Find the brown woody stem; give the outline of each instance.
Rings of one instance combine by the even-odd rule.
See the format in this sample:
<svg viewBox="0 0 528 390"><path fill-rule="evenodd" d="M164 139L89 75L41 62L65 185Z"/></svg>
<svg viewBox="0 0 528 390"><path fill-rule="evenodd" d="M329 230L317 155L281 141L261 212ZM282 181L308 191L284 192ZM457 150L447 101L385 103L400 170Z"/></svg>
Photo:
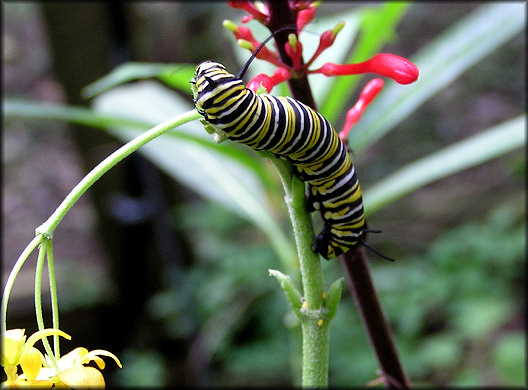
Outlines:
<svg viewBox="0 0 528 390"><path fill-rule="evenodd" d="M371 279L370 272L364 247L360 244L340 257L341 262L346 274L347 279L364 325L366 327L369 338L378 360L385 381L388 388L409 388L409 384L401 365L393 340L391 331L384 315Z"/></svg>

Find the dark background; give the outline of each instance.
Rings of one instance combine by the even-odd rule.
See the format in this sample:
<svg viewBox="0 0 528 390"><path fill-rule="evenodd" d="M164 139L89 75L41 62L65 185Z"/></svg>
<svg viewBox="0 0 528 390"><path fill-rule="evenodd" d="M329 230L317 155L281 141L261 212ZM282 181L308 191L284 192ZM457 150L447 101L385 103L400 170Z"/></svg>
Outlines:
<svg viewBox="0 0 528 390"><path fill-rule="evenodd" d="M192 384L217 383L225 385L251 383L245 375L221 374L224 363L220 357L203 356L196 368L188 361L196 335L191 331L175 337L147 313L153 297L163 284L167 273L191 269L197 260L193 246L208 244L195 241L193 233L166 218L186 205L209 210L210 205L168 178L140 156L132 156L107 175L74 207L57 230L54 245L57 263L62 267L60 283L61 328L73 336L74 346L108 349L137 367L153 384ZM101 77L119 64L128 61L179 63L198 63L208 57L236 70L231 37L220 24L226 17L238 23L243 14L219 2L132 3L3 2L3 97L22 97L38 101L90 105L78 94L83 87ZM120 145L104 132L68 125L60 122L12 120L4 124L3 135L2 251L4 279L23 248L33 237L35 228L48 218L65 196L90 168ZM364 188L406 163L524 112L525 39L518 35L435 96L401 124L407 131L393 131L356 160L357 165L369 166L374 160L378 168L362 172L362 184ZM430 185L373 215L373 226L383 226L387 241L400 242L408 257L424 252L440 234L467 223L480 223L494 206L509 200L520 206L519 215L524 219L524 152L519 151ZM404 56L411 55L457 20L478 7L481 3L418 3L411 6L398 29L399 38L386 50ZM36 329L33 306L33 262L28 262L15 286L8 316L9 327L24 327L29 334ZM335 13L354 6L349 3L323 3L317 14ZM522 298L512 297L519 312L508 326L524 330ZM241 343L252 337L250 321L231 335ZM108 382L128 383L114 374L114 363L107 362ZM286 376L270 379L270 384L290 383ZM435 374L424 374L421 380L435 382ZM487 384L502 383L493 376ZM440 377L436 383L453 379ZM525 285L519 280L517 290Z"/></svg>

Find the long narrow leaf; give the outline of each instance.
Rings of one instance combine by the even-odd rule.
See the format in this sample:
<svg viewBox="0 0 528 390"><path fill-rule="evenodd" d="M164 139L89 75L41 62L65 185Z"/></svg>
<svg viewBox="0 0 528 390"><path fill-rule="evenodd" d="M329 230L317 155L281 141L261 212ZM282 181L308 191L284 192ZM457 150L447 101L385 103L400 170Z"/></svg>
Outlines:
<svg viewBox="0 0 528 390"><path fill-rule="evenodd" d="M3 104L3 113L5 118L26 118L50 120L57 120L104 130L114 129L118 127L126 128L132 138L144 131L154 126L158 123L151 120L130 119L132 117L99 113L89 108L56 104L45 103L16 99L6 99ZM185 142L193 143L203 148L212 150L213 153L218 153L234 160L251 169L266 186L271 185L269 178L262 170L262 166L249 149L240 147L234 143L226 143L221 145L212 141L211 137L205 138L201 131L193 134L182 132L170 132L165 136L181 139Z"/></svg>
<svg viewBox="0 0 528 390"><path fill-rule="evenodd" d="M109 129L118 126L126 126L134 129L147 130L156 124L149 121L133 119L127 116L108 115L99 113L95 113L90 108L66 106L57 104L44 103L15 99L6 99L3 103L3 114L5 118L16 117L39 119L64 121L76 124L103 129Z"/></svg>
<svg viewBox="0 0 528 390"><path fill-rule="evenodd" d="M190 90L189 81L194 74L195 65L183 64L172 64L144 63L130 62L118 66L109 73L86 87L82 91L83 97L90 98L107 90L131 81L153 78L158 78L166 84L174 88L187 92Z"/></svg>
<svg viewBox="0 0 528 390"><path fill-rule="evenodd" d="M399 198L428 184L468 168L505 154L526 144L526 116L524 115L466 139L404 167L364 192L364 199L366 207L366 214L370 214Z"/></svg>
<svg viewBox="0 0 528 390"><path fill-rule="evenodd" d="M290 268L294 262L295 254L292 244L272 217L273 213L266 200L263 185L270 179L263 173L261 159L250 157L250 152L233 143L226 143L219 145L212 141L212 136L207 135L201 125L195 122L187 125L185 129L179 129L151 142L140 149L140 153L144 154L159 167L177 180L181 181L206 198L220 203L248 219L263 230L285 265ZM191 109L191 106L160 86L150 83L156 90L148 92L149 88L142 84L117 88L102 95L96 100L98 109L94 110L85 108L7 99L3 104L4 119L18 117L51 120L58 120L107 130L113 135L126 142L138 136L140 132L148 129L175 113Z"/></svg>
<svg viewBox="0 0 528 390"><path fill-rule="evenodd" d="M524 29L526 6L522 3L494 3L481 6L471 14L450 28L418 53L412 60L418 67L420 71L420 76L414 84L405 86L389 83L387 87L370 106L352 132L349 141L354 151L358 153L387 133L424 102L455 79L472 66L510 39L517 35Z"/></svg>

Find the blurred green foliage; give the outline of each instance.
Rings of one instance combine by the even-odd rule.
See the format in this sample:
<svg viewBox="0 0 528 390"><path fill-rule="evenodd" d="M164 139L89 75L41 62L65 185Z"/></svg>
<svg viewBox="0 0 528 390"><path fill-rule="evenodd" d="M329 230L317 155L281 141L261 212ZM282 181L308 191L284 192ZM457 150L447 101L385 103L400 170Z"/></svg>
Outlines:
<svg viewBox="0 0 528 390"><path fill-rule="evenodd" d="M434 241L426 253L398 260L395 264L377 264L373 269L373 277L386 313L391 323L404 367L415 384L455 385L501 383L520 386L524 380L524 337L519 328L511 326L522 321L523 308L514 303L522 300L523 286L526 224L523 216L518 213L519 201L497 206L483 221L465 224L445 232ZM209 340L195 348L203 348L201 354L212 359L206 363L218 369L214 383L229 385L258 384L287 384L297 377L290 367L298 368L300 340L296 339L296 319L291 315L282 293L264 278L267 268L278 266L272 251L256 237L237 245L227 238L241 230L252 230L241 220L227 224L209 224L219 217L218 207L202 205L196 213L188 209L179 209L176 214L188 233L198 238L200 259L182 280L169 281L166 292L152 298L152 315L156 318L163 317L169 334L177 338L194 334L194 339ZM377 364L349 294L344 295L331 330L330 383L337 386L368 382L376 377ZM327 270L327 279L339 276L341 270L331 262ZM236 215L224 215L223 220L237 220Z"/></svg>

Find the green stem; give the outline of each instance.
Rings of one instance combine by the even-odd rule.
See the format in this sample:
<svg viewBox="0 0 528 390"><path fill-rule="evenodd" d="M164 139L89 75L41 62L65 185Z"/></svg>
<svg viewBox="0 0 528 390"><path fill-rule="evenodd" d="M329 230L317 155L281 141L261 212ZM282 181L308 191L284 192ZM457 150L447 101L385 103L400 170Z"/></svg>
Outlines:
<svg viewBox="0 0 528 390"><path fill-rule="evenodd" d="M316 387L328 387L329 341L329 329L330 321L324 321L320 327L317 318L310 318L310 321L302 321L303 351L303 359L302 386L311 388Z"/></svg>
<svg viewBox="0 0 528 390"><path fill-rule="evenodd" d="M37 323L39 330L45 330L45 325L43 316L42 303L42 281L43 269L50 242L50 240L44 237L41 244L39 251L36 269L35 280L35 307ZM45 336L42 341L47 354L50 358L55 369L58 371L58 367L56 359L51 349L49 342Z"/></svg>
<svg viewBox="0 0 528 390"><path fill-rule="evenodd" d="M1 313L2 319L1 318L2 334L4 334L7 330L7 308L9 299L15 280L19 273L21 268L29 256L33 251L42 241L42 236L38 235L39 236L34 237L30 243L26 247L20 255L13 267L8 277L4 291L2 297L1 309Z"/></svg>
<svg viewBox="0 0 528 390"><path fill-rule="evenodd" d="M292 224L297 247L305 302L305 307L300 311L303 315L301 319L303 342L303 353L302 386L309 387L328 387L329 336L329 321L320 322L324 314L324 279L319 255L315 254L311 248L315 238L311 217L305 205L305 185L301 180L294 176L291 164L275 157L268 156L277 168L285 190L285 198Z"/></svg>
<svg viewBox="0 0 528 390"><path fill-rule="evenodd" d="M36 229L36 233L51 238L55 229L65 215L76 202L86 191L91 186L105 173L125 158L145 144L168 131L183 124L202 117L197 111L193 110L168 120L152 128L121 147L106 158L84 177L68 195L46 222Z"/></svg>
<svg viewBox="0 0 528 390"><path fill-rule="evenodd" d="M50 289L51 303L53 329L60 329L59 320L59 315L58 298L56 286L56 282L54 264L53 246L51 239L47 246L47 251L48 269ZM53 335L54 345L54 354L57 360L60 359L60 348L59 335Z"/></svg>
<svg viewBox="0 0 528 390"><path fill-rule="evenodd" d="M35 307L38 327L40 331L45 328L42 312L41 289L42 281L42 275L46 254L48 255L51 299L53 319L53 326L58 329L59 324L57 294L51 240L54 231L65 215L82 195L105 173L125 158L145 144L168 131L188 122L201 118L197 111L193 110L168 120L156 126L124 145L106 158L84 177L72 190L46 222L36 229L36 236L26 247L17 260L9 276L2 296L1 311L1 323L2 333L7 332L7 308L9 299L15 280L26 260L36 247L41 244L38 257L35 281ZM47 339L43 339L44 347L56 367L56 362ZM55 339L55 345L56 357L59 357L58 339Z"/></svg>

